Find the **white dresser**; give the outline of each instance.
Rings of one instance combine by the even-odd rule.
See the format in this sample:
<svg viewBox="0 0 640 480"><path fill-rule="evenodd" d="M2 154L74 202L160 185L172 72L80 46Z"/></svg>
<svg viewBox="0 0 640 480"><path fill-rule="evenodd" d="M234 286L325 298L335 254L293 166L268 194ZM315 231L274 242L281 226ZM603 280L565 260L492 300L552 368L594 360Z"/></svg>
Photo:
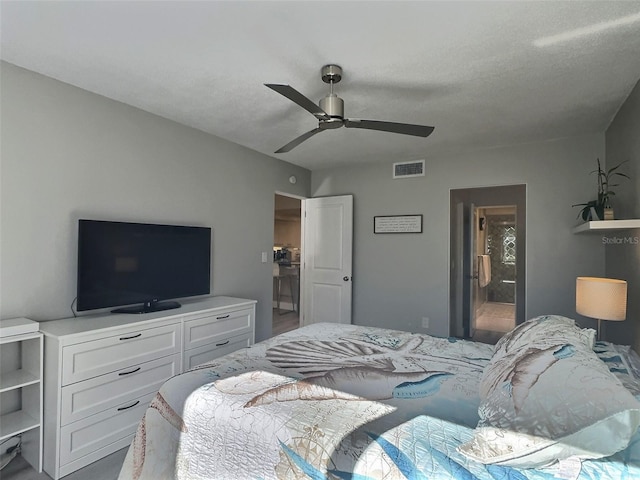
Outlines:
<svg viewBox="0 0 640 480"><path fill-rule="evenodd" d="M179 309L143 314L104 314L41 322L40 329L45 336L44 355L44 470L56 480L129 444L148 405L160 387L169 377L225 354L253 344L255 332L255 300L226 297L211 297L183 303Z"/></svg>

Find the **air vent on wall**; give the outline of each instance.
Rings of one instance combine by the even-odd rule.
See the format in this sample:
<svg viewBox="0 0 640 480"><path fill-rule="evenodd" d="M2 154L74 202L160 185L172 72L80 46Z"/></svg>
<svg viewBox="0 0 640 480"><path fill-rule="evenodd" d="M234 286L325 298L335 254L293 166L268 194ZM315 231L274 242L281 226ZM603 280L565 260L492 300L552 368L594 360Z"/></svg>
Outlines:
<svg viewBox="0 0 640 480"><path fill-rule="evenodd" d="M405 178L421 176L425 176L424 170L425 164L425 160L417 160L419 161L403 162L398 162L393 164L393 178Z"/></svg>

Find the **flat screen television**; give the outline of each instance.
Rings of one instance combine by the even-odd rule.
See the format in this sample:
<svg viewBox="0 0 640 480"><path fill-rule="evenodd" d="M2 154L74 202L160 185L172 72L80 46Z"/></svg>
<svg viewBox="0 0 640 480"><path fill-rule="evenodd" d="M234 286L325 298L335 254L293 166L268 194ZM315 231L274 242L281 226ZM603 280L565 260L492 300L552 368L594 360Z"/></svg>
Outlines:
<svg viewBox="0 0 640 480"><path fill-rule="evenodd" d="M204 227L133 223L80 219L78 237L77 306L78 311L139 304L114 310L115 313L142 313L181 307L179 303L163 301L173 299L210 294L211 228Z"/></svg>

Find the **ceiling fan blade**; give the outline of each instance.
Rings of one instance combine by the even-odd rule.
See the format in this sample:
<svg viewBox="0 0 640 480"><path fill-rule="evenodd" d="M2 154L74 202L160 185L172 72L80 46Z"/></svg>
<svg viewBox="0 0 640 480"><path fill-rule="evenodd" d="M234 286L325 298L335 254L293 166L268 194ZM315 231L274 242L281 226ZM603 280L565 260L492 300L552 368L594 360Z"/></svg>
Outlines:
<svg viewBox="0 0 640 480"><path fill-rule="evenodd" d="M303 142L319 132L324 130L320 128L317 128L303 134L287 144L273 153L284 153L288 152Z"/></svg>
<svg viewBox="0 0 640 480"><path fill-rule="evenodd" d="M263 84L266 86L279 93L308 111L317 118L327 120L331 117L316 104L295 89L288 85L274 84Z"/></svg>
<svg viewBox="0 0 640 480"><path fill-rule="evenodd" d="M435 127L401 123L369 120L345 119L344 124L345 128L355 128L375 130L383 131L401 134L425 137L429 136L433 131Z"/></svg>

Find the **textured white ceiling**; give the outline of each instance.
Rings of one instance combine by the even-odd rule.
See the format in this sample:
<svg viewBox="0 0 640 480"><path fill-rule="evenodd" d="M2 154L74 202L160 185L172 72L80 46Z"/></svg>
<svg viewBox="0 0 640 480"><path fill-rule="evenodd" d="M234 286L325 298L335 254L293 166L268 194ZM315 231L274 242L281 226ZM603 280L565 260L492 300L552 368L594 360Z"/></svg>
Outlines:
<svg viewBox="0 0 640 480"><path fill-rule="evenodd" d="M640 77L640 21L543 47L533 45L537 39L640 14L639 1L503 2L329 2L214 1L204 2L165 1L1 2L1 56L3 60L210 133L280 159L312 169L348 163L411 160L460 151L545 140L604 130ZM338 63L345 71L335 91L344 99L346 117L434 125L436 131L427 139L387 133L343 128L318 134L287 154L271 153L318 124L314 117L262 83L287 83L316 102L329 91L320 78L320 68L327 63Z"/></svg>

